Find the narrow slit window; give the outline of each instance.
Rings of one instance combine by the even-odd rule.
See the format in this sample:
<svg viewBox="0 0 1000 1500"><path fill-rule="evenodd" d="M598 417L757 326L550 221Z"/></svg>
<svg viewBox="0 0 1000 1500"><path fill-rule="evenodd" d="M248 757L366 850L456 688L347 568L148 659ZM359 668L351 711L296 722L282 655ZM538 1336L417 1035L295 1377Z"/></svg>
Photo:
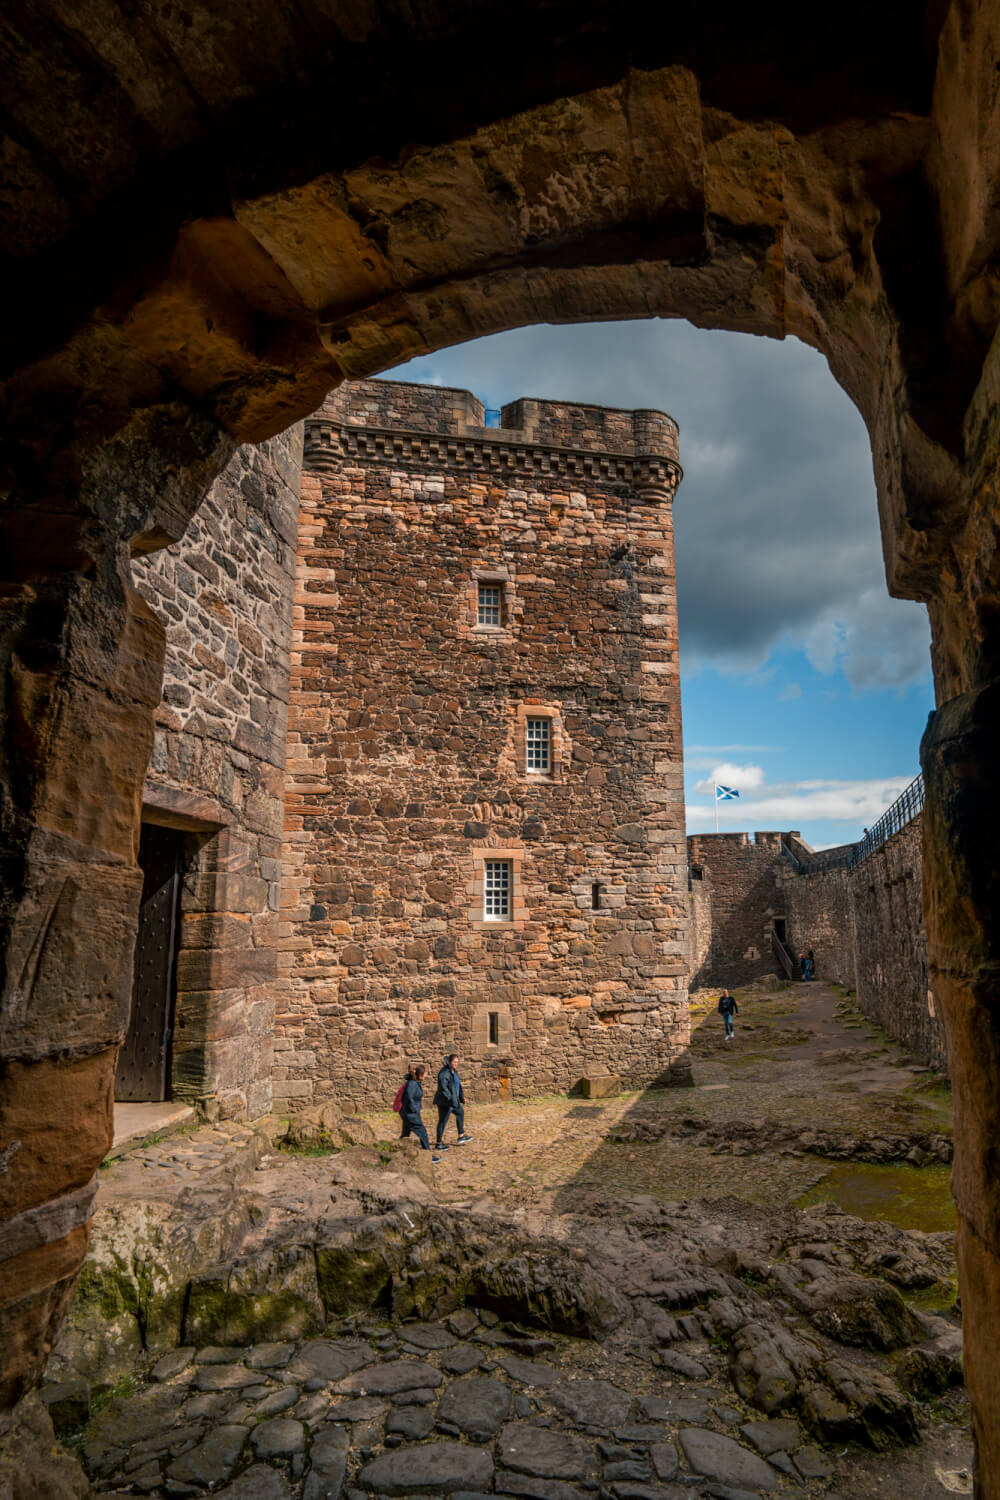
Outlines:
<svg viewBox="0 0 1000 1500"><path fill-rule="evenodd" d="M489 1045L498 1045L499 1041L499 1014L495 1012L488 1013L489 1031Z"/></svg>
<svg viewBox="0 0 1000 1500"><path fill-rule="evenodd" d="M481 627L500 627L502 623L502 584L498 583L478 583L477 625Z"/></svg>
<svg viewBox="0 0 1000 1500"><path fill-rule="evenodd" d="M548 774L551 769L551 733L549 718L528 718L526 729L526 771L538 774Z"/></svg>
<svg viewBox="0 0 1000 1500"><path fill-rule="evenodd" d="M598 882L592 883L591 894L591 906L593 910L597 910L601 909L602 901L602 885Z"/></svg>
<svg viewBox="0 0 1000 1500"><path fill-rule="evenodd" d="M484 920L489 921L509 921L511 916L512 874L512 865L510 861L501 861L491 860L485 862L484 895Z"/></svg>

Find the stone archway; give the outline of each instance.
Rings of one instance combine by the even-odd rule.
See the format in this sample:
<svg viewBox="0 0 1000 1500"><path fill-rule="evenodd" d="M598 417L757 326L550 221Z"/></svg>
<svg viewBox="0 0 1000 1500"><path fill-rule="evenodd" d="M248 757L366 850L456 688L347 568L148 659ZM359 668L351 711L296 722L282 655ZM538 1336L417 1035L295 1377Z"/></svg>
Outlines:
<svg viewBox="0 0 1000 1500"><path fill-rule="evenodd" d="M6 974L2 1028L4 1276L2 1400L13 1401L38 1373L81 1262L94 1171L106 1149L111 1070L124 1023L135 908L139 799L159 685L162 632L127 580L126 550L149 551L178 536L236 441L263 439L311 409L343 377L373 374L417 352L528 322L681 314L702 325L802 338L819 348L864 415L872 440L890 590L930 607L939 708L925 735L927 914L935 986L947 1016L956 1088L961 1259L983 1496L1000 1493L999 1365L988 1336L1000 1313L1000 1197L996 1168L1000 1057L994 995L1000 932L994 909L998 670L997 423L999 18L977 0L844 8L808 20L784 5L762 35L757 17L728 2L651 21L638 8L527 4L496 20L470 3L408 21L375 4L334 20L317 8L191 6L177 23L159 14L125 27L96 10L78 18L52 0L11 21L19 45L7 79L9 192L4 201L9 329L5 370L2 816Z"/></svg>

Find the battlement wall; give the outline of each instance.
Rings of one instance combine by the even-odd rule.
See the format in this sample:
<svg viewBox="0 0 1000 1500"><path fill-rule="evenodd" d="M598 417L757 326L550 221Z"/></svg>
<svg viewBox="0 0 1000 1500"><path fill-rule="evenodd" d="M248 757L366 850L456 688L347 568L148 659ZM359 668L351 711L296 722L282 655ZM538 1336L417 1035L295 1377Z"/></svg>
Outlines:
<svg viewBox="0 0 1000 1500"><path fill-rule="evenodd" d="M486 426L486 407L472 392L459 388L425 386L399 381L367 380L346 382L330 395L308 424L311 428L331 423L456 438L476 437L495 444L561 448L633 458L654 457L678 462L678 427L668 414L648 409L616 409L587 404L522 397L502 407L499 426Z"/></svg>

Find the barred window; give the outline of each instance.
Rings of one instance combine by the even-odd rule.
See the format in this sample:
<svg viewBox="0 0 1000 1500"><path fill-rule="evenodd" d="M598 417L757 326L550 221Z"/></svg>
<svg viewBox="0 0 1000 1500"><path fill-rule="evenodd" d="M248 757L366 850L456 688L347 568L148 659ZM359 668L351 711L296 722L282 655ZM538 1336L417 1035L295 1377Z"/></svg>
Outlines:
<svg viewBox="0 0 1000 1500"><path fill-rule="evenodd" d="M526 731L526 768L528 772L547 773L551 770L550 735L550 723L549 718L527 718Z"/></svg>
<svg viewBox="0 0 1000 1500"><path fill-rule="evenodd" d="M500 921L511 920L512 862L503 860L490 860L485 862L484 895L484 919L488 921Z"/></svg>
<svg viewBox="0 0 1000 1500"><path fill-rule="evenodd" d="M502 585L498 583L485 583L479 582L478 590L477 624L481 626L500 627L502 623Z"/></svg>

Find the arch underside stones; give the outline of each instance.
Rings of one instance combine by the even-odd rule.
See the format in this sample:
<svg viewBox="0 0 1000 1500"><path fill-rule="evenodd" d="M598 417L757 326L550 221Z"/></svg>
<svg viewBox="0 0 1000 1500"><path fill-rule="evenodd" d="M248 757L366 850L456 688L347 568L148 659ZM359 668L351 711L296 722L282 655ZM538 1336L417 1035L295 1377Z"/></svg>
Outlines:
<svg viewBox="0 0 1000 1500"><path fill-rule="evenodd" d="M497 16L462 3L407 21L387 7L361 5L346 18L254 0L118 19L97 10L72 17L54 1L12 12L6 91L4 487L3 730L0 771L5 986L0 1014L3 1216L0 1398L9 1404L37 1377L85 1249L88 1194L108 1140L111 1074L125 1022L138 890L135 863L141 792L160 687L163 630L130 582L127 557L177 539L236 443L267 438L316 407L331 387L447 344L530 322L659 316L778 337L794 334L821 349L870 428L889 589L929 604L939 707L925 734L924 898L933 986L946 1018L956 1097L956 1170L969 1384L975 1404L983 1496L1000 1494L1000 1366L989 1332L1000 1320L1000 1031L995 1020L1000 928L995 909L1000 551L996 544L1000 369L997 341L1000 153L995 84L1000 18L986 3L848 5L807 18L783 5L766 26L743 6L645 18L638 6L524 5Z"/></svg>

